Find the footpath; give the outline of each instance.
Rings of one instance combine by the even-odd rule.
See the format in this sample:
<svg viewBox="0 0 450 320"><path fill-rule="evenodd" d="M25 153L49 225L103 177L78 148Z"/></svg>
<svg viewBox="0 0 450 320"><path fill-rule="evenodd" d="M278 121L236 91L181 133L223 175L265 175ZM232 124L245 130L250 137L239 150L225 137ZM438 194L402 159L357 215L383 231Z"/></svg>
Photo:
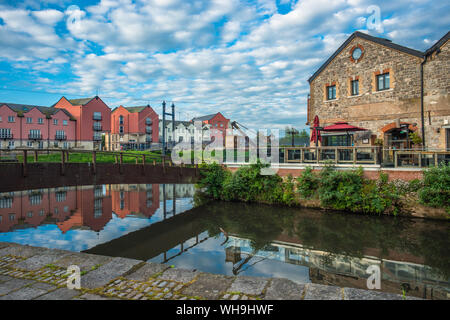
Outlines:
<svg viewBox="0 0 450 320"><path fill-rule="evenodd" d="M122 299L131 300L405 300L417 299L417 298L375 291L307 283L308 284L298 284L287 279L219 275L190 270L175 268L165 265L118 257L111 257L53 249L27 246L11 243L0 242L0 300L105 300L109 299L116 300ZM80 267L80 289L69 289L67 285L68 275L67 268L73 265Z"/></svg>

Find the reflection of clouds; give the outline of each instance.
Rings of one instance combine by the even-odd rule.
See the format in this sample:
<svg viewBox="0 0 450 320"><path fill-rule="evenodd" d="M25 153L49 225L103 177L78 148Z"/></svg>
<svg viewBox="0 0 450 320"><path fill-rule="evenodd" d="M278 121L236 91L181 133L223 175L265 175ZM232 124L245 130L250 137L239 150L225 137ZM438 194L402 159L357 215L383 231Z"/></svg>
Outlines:
<svg viewBox="0 0 450 320"><path fill-rule="evenodd" d="M233 264L230 262L226 262L225 247L220 245L225 238L222 234L216 238L210 238L167 262L168 265L173 265L178 268L191 269L196 269L200 271L205 272L228 275L233 275ZM290 264L275 260L270 259L260 260L263 258L255 256L245 265L240 270L239 275L269 277L287 278L295 282L302 283L309 283L309 268L304 266ZM179 246L171 249L167 252L167 259L179 253ZM162 254L147 261L163 263L163 256ZM185 247L196 242L190 239L185 242ZM207 235L207 231L199 235L199 239L203 239ZM234 266L238 265L248 256L242 253L242 260ZM256 261L261 261L252 266Z"/></svg>
<svg viewBox="0 0 450 320"><path fill-rule="evenodd" d="M64 233L54 224L48 224L39 226L34 228L18 229L8 232L0 233L0 242L12 242L27 245L80 252L120 237L148 226L159 221L163 220L162 202L160 208L156 210L154 215L147 219L130 215L122 219L113 214L111 219L104 227L101 231L97 232L90 230L77 229L75 228ZM179 213L190 209L193 207L191 199L182 199L176 202L176 212Z"/></svg>

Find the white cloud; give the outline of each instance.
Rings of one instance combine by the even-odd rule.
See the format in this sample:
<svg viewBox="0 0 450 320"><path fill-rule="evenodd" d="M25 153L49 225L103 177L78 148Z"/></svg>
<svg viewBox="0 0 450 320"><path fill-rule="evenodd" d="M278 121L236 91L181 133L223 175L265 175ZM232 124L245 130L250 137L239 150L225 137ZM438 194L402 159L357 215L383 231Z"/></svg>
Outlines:
<svg viewBox="0 0 450 320"><path fill-rule="evenodd" d="M34 11L31 13L37 18L44 24L53 25L60 21L61 21L64 16L64 13L60 11L52 9L46 9L48 10Z"/></svg>
<svg viewBox="0 0 450 320"><path fill-rule="evenodd" d="M132 97L143 97L141 102L167 100L196 102L177 104L181 110L194 116L218 111L253 128L270 124L282 128L287 124L303 127L306 110L306 98L309 88L307 80L318 67L338 48L353 31L359 29L377 36L390 37L395 42L423 51L449 30L449 5L443 2L398 0L379 2L384 34L379 34L373 30L365 31L368 15L365 9L374 2L367 0L303 0L299 1L251 0L240 1L236 0L193 1L177 0L103 0L87 7L66 9L70 2L64 2L60 8L50 8L35 3L31 6L0 6L0 59L8 61L21 73L32 72L43 86L47 83L52 89L75 94L93 94L98 87L101 94L110 98L104 99L113 106L121 104L139 104ZM277 4L290 8L290 12L279 14ZM66 30L56 29L62 20L66 18ZM49 83L44 79L56 79L56 83ZM62 69L70 74L61 76Z"/></svg>

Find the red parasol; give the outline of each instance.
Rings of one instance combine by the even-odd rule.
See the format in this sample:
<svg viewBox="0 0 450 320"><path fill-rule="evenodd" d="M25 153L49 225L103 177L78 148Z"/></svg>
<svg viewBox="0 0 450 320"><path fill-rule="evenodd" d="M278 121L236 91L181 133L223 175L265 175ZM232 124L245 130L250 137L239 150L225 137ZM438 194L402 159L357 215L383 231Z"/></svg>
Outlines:
<svg viewBox="0 0 450 320"><path fill-rule="evenodd" d="M323 130L326 131L366 131L367 129L362 128L351 125L350 125L346 122L336 122L335 124L328 126L324 127Z"/></svg>
<svg viewBox="0 0 450 320"><path fill-rule="evenodd" d="M310 141L314 141L317 145L318 140L319 141L321 142L321 137L320 130L318 130L320 122L318 116L316 115L314 119L314 123L313 130L312 132Z"/></svg>

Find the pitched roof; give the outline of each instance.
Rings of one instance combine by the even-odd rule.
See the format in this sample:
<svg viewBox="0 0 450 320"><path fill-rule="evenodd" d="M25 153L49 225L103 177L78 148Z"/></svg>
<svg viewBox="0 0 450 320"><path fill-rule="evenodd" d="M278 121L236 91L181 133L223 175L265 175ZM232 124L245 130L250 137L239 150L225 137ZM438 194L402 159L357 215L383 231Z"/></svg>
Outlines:
<svg viewBox="0 0 450 320"><path fill-rule="evenodd" d="M0 105L6 105L10 107L13 111L24 113L22 112L27 112L34 108L38 108L43 114L46 107L47 108L49 107L42 106L30 105L22 104L10 103L6 103L0 102Z"/></svg>
<svg viewBox="0 0 450 320"><path fill-rule="evenodd" d="M133 113L138 113L142 111L146 108L151 108L151 106L149 105L143 106L139 106L125 107L122 105L118 107L117 107L112 110L112 112L116 111L119 107L122 107L128 111L128 112Z"/></svg>
<svg viewBox="0 0 450 320"><path fill-rule="evenodd" d="M125 109L126 109L131 113L138 113L144 110L147 106L136 106L132 107L125 107Z"/></svg>
<svg viewBox="0 0 450 320"><path fill-rule="evenodd" d="M216 116L217 114L216 112L215 114L205 115L206 116L196 117L191 120L193 121L205 121L210 120Z"/></svg>
<svg viewBox="0 0 450 320"><path fill-rule="evenodd" d="M358 31L356 31L338 48L330 58L326 60L326 62L308 79L308 83L309 82L313 81L328 65L355 37L359 37L366 40L374 42L393 49L421 58L425 55L423 52L406 47L396 44L389 40L384 38L375 37Z"/></svg>
<svg viewBox="0 0 450 320"><path fill-rule="evenodd" d="M175 126L178 126L180 124L184 124L182 125L188 126L194 123L190 122L191 121L179 121L175 120ZM171 125L172 121L170 120L166 120L166 126L169 125ZM160 124L162 121L162 119L159 119Z"/></svg>
<svg viewBox="0 0 450 320"><path fill-rule="evenodd" d="M48 117L55 114L56 112L60 111L64 112L67 116L69 116L70 120L75 120L75 119L67 110L63 109L56 108L43 106L30 105L22 104L8 103L4 103L0 102L0 105L5 105L9 106L12 110L19 114L22 114L28 112L34 108L38 108L37 109Z"/></svg>
<svg viewBox="0 0 450 320"><path fill-rule="evenodd" d="M72 99L68 100L73 106L81 106L85 105L91 101L93 99L97 97L91 97L89 98Z"/></svg>
<svg viewBox="0 0 450 320"><path fill-rule="evenodd" d="M450 39L450 31L449 31L439 40L431 47L425 51L425 55L428 55L432 53L437 50Z"/></svg>

